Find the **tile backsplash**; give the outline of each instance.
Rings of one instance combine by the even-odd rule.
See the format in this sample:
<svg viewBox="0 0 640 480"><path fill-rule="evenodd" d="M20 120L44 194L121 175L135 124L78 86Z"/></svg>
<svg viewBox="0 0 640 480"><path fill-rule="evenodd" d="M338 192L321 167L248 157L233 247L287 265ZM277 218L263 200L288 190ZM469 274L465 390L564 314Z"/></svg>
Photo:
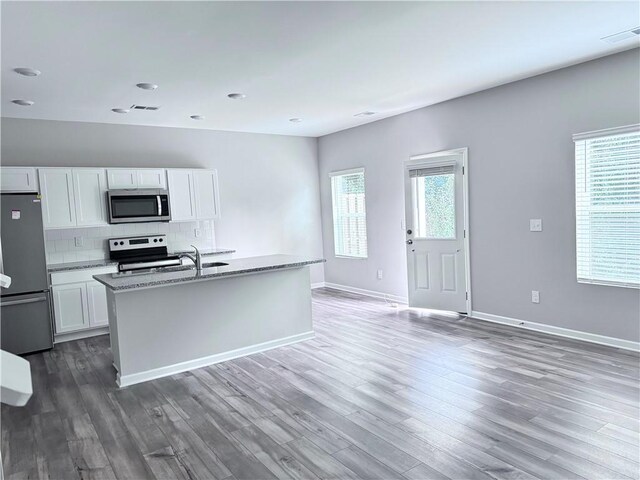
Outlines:
<svg viewBox="0 0 640 480"><path fill-rule="evenodd" d="M214 224L212 220L174 223L145 223L114 225L99 227L45 230L46 252L47 264L103 259L108 257L108 249L107 242L109 238L151 234L166 234L169 251L192 250L191 245L195 245L199 248L206 249L215 248L215 241ZM82 246L76 246L76 238L81 239ZM200 235L196 238L196 228L200 231Z"/></svg>

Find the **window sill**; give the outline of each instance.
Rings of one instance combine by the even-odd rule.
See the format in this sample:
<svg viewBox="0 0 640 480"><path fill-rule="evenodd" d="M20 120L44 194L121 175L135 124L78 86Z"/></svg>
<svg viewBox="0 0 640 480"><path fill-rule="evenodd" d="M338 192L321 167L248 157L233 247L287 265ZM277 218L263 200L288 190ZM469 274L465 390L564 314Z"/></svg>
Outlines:
<svg viewBox="0 0 640 480"><path fill-rule="evenodd" d="M617 282L612 282L600 280L577 279L578 284L593 285L606 286L624 288L636 289L640 289L640 284L636 284Z"/></svg>

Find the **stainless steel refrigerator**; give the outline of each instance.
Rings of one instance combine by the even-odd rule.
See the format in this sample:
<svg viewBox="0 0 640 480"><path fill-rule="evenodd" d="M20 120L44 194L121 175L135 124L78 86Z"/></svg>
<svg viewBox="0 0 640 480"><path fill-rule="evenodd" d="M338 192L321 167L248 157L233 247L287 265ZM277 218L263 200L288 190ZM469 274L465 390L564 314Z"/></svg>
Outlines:
<svg viewBox="0 0 640 480"><path fill-rule="evenodd" d="M53 348L53 343L49 286L46 264L43 225L40 199L36 193L2 193L0 200L1 219L0 228L0 272L13 278L9 289L0 289L0 348L11 353L21 354Z"/></svg>

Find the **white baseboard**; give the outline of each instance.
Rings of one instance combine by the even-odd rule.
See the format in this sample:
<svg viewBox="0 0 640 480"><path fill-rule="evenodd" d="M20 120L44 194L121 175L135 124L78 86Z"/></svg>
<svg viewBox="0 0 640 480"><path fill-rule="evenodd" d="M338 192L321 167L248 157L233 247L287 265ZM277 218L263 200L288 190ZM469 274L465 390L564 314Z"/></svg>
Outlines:
<svg viewBox="0 0 640 480"><path fill-rule="evenodd" d="M369 290L348 286L328 282L324 282L325 287L352 293L358 294L375 298L382 299L394 302L404 304L408 304L408 298L376 291Z"/></svg>
<svg viewBox="0 0 640 480"><path fill-rule="evenodd" d="M62 343L64 342L86 338L102 335L109 334L109 327L105 326L88 330L84 330L73 332L58 334L54 335L54 344Z"/></svg>
<svg viewBox="0 0 640 480"><path fill-rule="evenodd" d="M311 285L311 289L314 289L321 288L325 287L325 282L318 282L316 283L312 283Z"/></svg>
<svg viewBox="0 0 640 480"><path fill-rule="evenodd" d="M314 338L315 334L312 330L304 333L295 335L250 346L185 362L149 370L143 372L127 375L123 375L117 374L117 383L119 387L123 387L195 369L253 354L283 346Z"/></svg>
<svg viewBox="0 0 640 480"><path fill-rule="evenodd" d="M503 324L563 337L604 345L634 351L640 351L640 342L635 342L581 331L521 320L503 316L474 311L468 316L478 319L500 324Z"/></svg>

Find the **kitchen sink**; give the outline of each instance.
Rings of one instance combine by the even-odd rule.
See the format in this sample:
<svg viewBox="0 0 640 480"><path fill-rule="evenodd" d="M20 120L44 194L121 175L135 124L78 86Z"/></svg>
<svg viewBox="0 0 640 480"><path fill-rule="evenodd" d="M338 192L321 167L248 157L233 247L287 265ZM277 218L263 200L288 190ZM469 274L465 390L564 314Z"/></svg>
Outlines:
<svg viewBox="0 0 640 480"><path fill-rule="evenodd" d="M195 270L196 266L192 264L186 265L181 265L162 267L150 269L146 269L129 272L126 274L133 275L139 275L153 273L164 273L174 272ZM222 262L211 262L209 263L203 263L202 265L203 269L210 268L226 266L228 265L228 263Z"/></svg>
<svg viewBox="0 0 640 480"><path fill-rule="evenodd" d="M229 265L227 264L229 263L219 262L213 262L209 263L203 263L202 266L204 268L220 267Z"/></svg>

